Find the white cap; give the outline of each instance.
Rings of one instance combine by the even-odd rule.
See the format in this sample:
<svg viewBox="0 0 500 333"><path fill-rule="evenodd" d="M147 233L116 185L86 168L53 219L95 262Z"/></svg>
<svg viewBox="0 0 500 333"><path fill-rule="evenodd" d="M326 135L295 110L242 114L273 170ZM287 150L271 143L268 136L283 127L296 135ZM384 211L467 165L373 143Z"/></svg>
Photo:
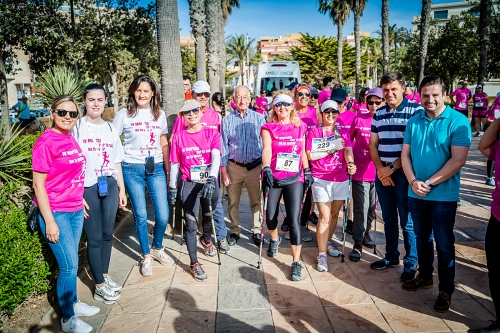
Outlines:
<svg viewBox="0 0 500 333"><path fill-rule="evenodd" d="M284 102L292 104L293 102L293 101L292 97L286 94L281 94L277 96L276 96L273 101L273 105L276 105L277 103Z"/></svg>
<svg viewBox="0 0 500 333"><path fill-rule="evenodd" d="M332 100L326 100L321 106L321 112L324 112L324 110L331 108L338 111L339 110L337 102Z"/></svg>
<svg viewBox="0 0 500 333"><path fill-rule="evenodd" d="M192 90L196 93L202 93L206 92L211 93L210 87L208 83L205 81L198 81L192 86Z"/></svg>

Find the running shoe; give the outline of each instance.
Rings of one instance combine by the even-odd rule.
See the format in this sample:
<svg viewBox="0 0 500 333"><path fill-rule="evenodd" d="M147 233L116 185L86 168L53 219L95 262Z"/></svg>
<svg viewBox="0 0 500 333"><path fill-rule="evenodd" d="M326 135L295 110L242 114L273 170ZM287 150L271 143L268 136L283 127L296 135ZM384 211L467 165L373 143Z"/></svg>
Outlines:
<svg viewBox="0 0 500 333"><path fill-rule="evenodd" d="M157 260L160 264L165 265L173 265L176 263L175 262L172 258L168 256L164 250L164 247L160 248L162 249L156 251L152 249L151 248L150 255L151 255L153 259Z"/></svg>
<svg viewBox="0 0 500 333"><path fill-rule="evenodd" d="M375 244L370 235L368 231L366 233L365 231L364 237L362 243L365 246L369 248L373 248Z"/></svg>
<svg viewBox="0 0 500 333"><path fill-rule="evenodd" d="M389 261L388 259L384 258L380 260L372 263L371 266L372 269L381 270L387 268L391 266L398 266L400 261L398 259L394 261Z"/></svg>
<svg viewBox="0 0 500 333"><path fill-rule="evenodd" d="M475 132L477 133L473 136L476 137L480 137L481 136L479 132Z"/></svg>
<svg viewBox="0 0 500 333"><path fill-rule="evenodd" d="M190 272L192 273L195 280L202 282L206 280L207 280L207 275L204 271L201 264L199 262L193 263L195 264L190 265Z"/></svg>
<svg viewBox="0 0 500 333"><path fill-rule="evenodd" d="M281 242L281 237L278 237L278 240L272 240L272 238L269 242L269 246L267 251L267 255L270 257L274 257L277 255L278 251L279 245Z"/></svg>
<svg viewBox="0 0 500 333"><path fill-rule="evenodd" d="M362 243L357 241L356 241L353 247L353 249L349 257L350 260L356 262L360 261L362 252Z"/></svg>
<svg viewBox="0 0 500 333"><path fill-rule="evenodd" d="M62 318L61 321L61 327L63 332L72 333L88 333L92 331L93 330L92 326L89 325L80 319L75 315L74 315L66 322L64 322Z"/></svg>
<svg viewBox="0 0 500 333"><path fill-rule="evenodd" d="M152 268L152 264L153 258L151 257L146 257L148 258L144 258L141 262L141 266L140 270L142 275L145 276L151 276L152 274L153 269Z"/></svg>
<svg viewBox="0 0 500 333"><path fill-rule="evenodd" d="M237 244L237 242L240 238L239 234L238 234L233 233L229 236L228 241L229 246L232 246Z"/></svg>
<svg viewBox="0 0 500 333"><path fill-rule="evenodd" d="M496 320L498 321L492 321L491 320L492 324L486 328L481 329L477 332L480 333L500 333L500 320Z"/></svg>
<svg viewBox="0 0 500 333"><path fill-rule="evenodd" d="M213 257L217 255L216 249L211 239L207 245L203 236L204 235L202 235L199 240L204 249L204 252L206 256Z"/></svg>
<svg viewBox="0 0 500 333"><path fill-rule="evenodd" d="M111 290L115 292L119 292L122 290L122 286L115 282L112 277L108 274L103 276L106 283L110 288Z"/></svg>
<svg viewBox="0 0 500 333"><path fill-rule="evenodd" d="M290 231L287 231L284 237L286 238L284 239L290 240Z"/></svg>
<svg viewBox="0 0 500 333"><path fill-rule="evenodd" d="M317 258L317 270L320 272L324 272L328 271L328 268L327 255L325 254L321 255L320 254Z"/></svg>
<svg viewBox="0 0 500 333"><path fill-rule="evenodd" d="M308 242L312 241L312 237L309 233L307 226L302 226L301 229L301 233L302 241L307 242Z"/></svg>
<svg viewBox="0 0 500 333"><path fill-rule="evenodd" d="M298 281L302 279L302 272L301 274L302 267L300 263L301 262L293 262L291 268L292 266L292 269L290 277L292 281Z"/></svg>
<svg viewBox="0 0 500 333"><path fill-rule="evenodd" d="M95 288L94 299L102 302L106 304L112 304L116 302L120 297L120 294L116 292L111 290L111 289L107 283L103 283L100 288L96 286Z"/></svg>
<svg viewBox="0 0 500 333"><path fill-rule="evenodd" d="M319 219L316 213L314 212L312 212L309 216L309 222L310 220L313 224L317 225Z"/></svg>
<svg viewBox="0 0 500 333"><path fill-rule="evenodd" d="M227 240L224 238L218 242L218 246L219 250L222 254L227 254L231 249L229 245Z"/></svg>
<svg viewBox="0 0 500 333"><path fill-rule="evenodd" d="M335 257L341 256L338 250L334 244L329 241L327 245L327 252L330 256Z"/></svg>
<svg viewBox="0 0 500 333"><path fill-rule="evenodd" d="M100 312L100 308L86 304L78 300L77 301L74 305L74 312L76 316L92 316Z"/></svg>
<svg viewBox="0 0 500 333"><path fill-rule="evenodd" d="M485 183L486 184L491 186L495 186L495 182L493 177L488 177Z"/></svg>

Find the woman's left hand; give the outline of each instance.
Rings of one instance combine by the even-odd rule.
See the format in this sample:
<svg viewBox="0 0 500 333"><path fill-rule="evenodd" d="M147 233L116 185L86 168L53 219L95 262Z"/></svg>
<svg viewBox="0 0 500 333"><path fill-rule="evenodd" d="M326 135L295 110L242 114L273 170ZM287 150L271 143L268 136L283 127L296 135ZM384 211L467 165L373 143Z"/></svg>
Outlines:
<svg viewBox="0 0 500 333"><path fill-rule="evenodd" d="M87 211L88 210L90 210L89 206L86 202L84 198L83 200L84 208L84 219L86 219L90 216L89 215Z"/></svg>
<svg viewBox="0 0 500 333"><path fill-rule="evenodd" d="M125 190L120 190L119 193L119 207L125 207L127 204L127 199L126 195Z"/></svg>
<svg viewBox="0 0 500 333"><path fill-rule="evenodd" d="M352 175L356 173L356 165L353 163L349 163L348 166L348 172L351 176Z"/></svg>

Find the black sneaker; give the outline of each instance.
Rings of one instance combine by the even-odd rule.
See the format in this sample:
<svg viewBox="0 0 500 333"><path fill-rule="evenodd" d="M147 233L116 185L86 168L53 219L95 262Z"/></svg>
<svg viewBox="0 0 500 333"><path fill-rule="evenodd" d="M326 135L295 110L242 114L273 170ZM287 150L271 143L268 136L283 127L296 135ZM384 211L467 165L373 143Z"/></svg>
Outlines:
<svg viewBox="0 0 500 333"><path fill-rule="evenodd" d="M362 245L361 243L356 241L353 247L353 249L349 257L350 260L356 262L360 261L362 252Z"/></svg>
<svg viewBox="0 0 500 333"><path fill-rule="evenodd" d="M293 281L299 281L302 279L302 275L301 273L302 267L300 263L301 262L293 262L291 267L292 267L290 278Z"/></svg>
<svg viewBox="0 0 500 333"><path fill-rule="evenodd" d="M352 220L348 220L346 226L346 233L347 233L351 235L353 234L353 222Z"/></svg>
<svg viewBox="0 0 500 333"><path fill-rule="evenodd" d="M252 235L254 236L252 237L254 242L257 246L259 246L261 241L261 234L256 233Z"/></svg>
<svg viewBox="0 0 500 333"><path fill-rule="evenodd" d="M313 224L317 225L319 219L315 212L312 212L309 216L309 222L310 220Z"/></svg>
<svg viewBox="0 0 500 333"><path fill-rule="evenodd" d="M372 240L370 235L369 232L365 232L364 237L362 243L362 244L368 248L373 248L375 244L373 240Z"/></svg>
<svg viewBox="0 0 500 333"><path fill-rule="evenodd" d="M445 292L440 290L439 293L438 297L434 305L434 309L436 312L443 313L449 310L449 309L451 305L451 294L449 294Z"/></svg>
<svg viewBox="0 0 500 333"><path fill-rule="evenodd" d="M417 275L417 272L414 270L404 270L400 278L402 282L407 282L411 281L415 279Z"/></svg>
<svg viewBox="0 0 500 333"><path fill-rule="evenodd" d="M427 280L422 279L421 277L417 275L413 280L409 281L406 282L402 284L402 289L406 291L414 291L422 289L429 289L433 288L433 279L431 278Z"/></svg>
<svg viewBox="0 0 500 333"><path fill-rule="evenodd" d="M385 258L384 258L380 260L372 263L371 266L372 269L381 270L391 266L398 266L399 264L399 259L394 261L390 261Z"/></svg>
<svg viewBox="0 0 500 333"><path fill-rule="evenodd" d="M271 239L269 243L269 247L267 251L267 255L270 257L273 257L277 255L278 251L279 245L281 242L281 237L278 237L278 240L274 241Z"/></svg>
<svg viewBox="0 0 500 333"><path fill-rule="evenodd" d="M486 328L481 329L477 332L480 333L500 333L500 320L496 321L492 321L491 320L492 324Z"/></svg>
<svg viewBox="0 0 500 333"><path fill-rule="evenodd" d="M231 246L236 245L237 241L241 238L240 237L238 234L232 233L228 238L228 244Z"/></svg>

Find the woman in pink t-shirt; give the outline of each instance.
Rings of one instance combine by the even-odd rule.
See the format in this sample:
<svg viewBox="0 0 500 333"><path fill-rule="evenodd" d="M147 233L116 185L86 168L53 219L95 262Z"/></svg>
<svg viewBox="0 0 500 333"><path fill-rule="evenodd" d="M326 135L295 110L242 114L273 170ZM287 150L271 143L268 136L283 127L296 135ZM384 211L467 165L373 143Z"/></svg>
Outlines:
<svg viewBox="0 0 500 333"><path fill-rule="evenodd" d="M496 96L495 100L490 106L487 111L485 119L485 123L483 127L484 133L490 125L495 119L495 111L500 109L500 91ZM485 184L492 186L495 186L495 182L493 177L494 175L494 167L495 163L494 159L489 155L487 162L487 178Z"/></svg>
<svg viewBox="0 0 500 333"><path fill-rule="evenodd" d="M300 260L301 246L300 213L304 190L304 186L309 187L313 182L305 150L305 136L308 126L298 118L295 112L292 97L283 93L277 95L272 102L273 107L270 117L269 122L261 127L261 133L263 145L262 157L263 173L263 184L264 192L268 194L266 217L266 222L271 238L267 255L273 257L277 255L281 237L279 237L277 228L280 196L283 195L286 213L289 220L290 238L293 259L291 277L291 281L299 281L302 277Z"/></svg>
<svg viewBox="0 0 500 333"><path fill-rule="evenodd" d="M357 100L353 100L353 106L351 107L351 111L356 113L357 114L364 113L368 113L368 111L366 103L366 95L369 89L365 87L361 89Z"/></svg>
<svg viewBox="0 0 500 333"><path fill-rule="evenodd" d="M207 256L216 256L216 249L211 237L212 229L212 215L211 209L215 209L220 195L217 179L220 163L221 150L220 135L217 129L201 125L201 104L195 100L185 100L178 115L188 124L186 128L180 130L173 135L170 153L171 168L171 175L169 185L169 200L174 206L177 198L177 179L180 171L182 182L182 186L180 192L183 211L186 225L185 232L186 243L190 258L190 270L196 280L201 281L207 280L207 276L197 258L197 245L196 234L198 226L198 212L201 204L203 218L202 222L203 233L199 240Z"/></svg>
<svg viewBox="0 0 500 333"><path fill-rule="evenodd" d="M369 152L369 145L372 119L376 110L385 104L381 87L368 90L366 97L369 113L361 113L356 117L351 125L350 132L350 137L353 144L353 152L357 167L356 173L352 176L353 212L354 217L353 228L353 234L354 244L352 252L348 258L353 261L360 261L362 250L362 244L369 248L373 248L374 244L370 236L369 231L375 218L375 181L376 169L371 159Z"/></svg>
<svg viewBox="0 0 500 333"><path fill-rule="evenodd" d="M38 220L42 234L48 242L59 266L59 273L57 281L57 297L62 313L61 325L63 332L92 332L92 327L78 318L80 316L89 316L97 314L101 309L78 301L76 287L77 283L78 253L84 218L84 207L83 203L85 168L85 158L77 142L70 133L80 115L79 107L75 99L69 95L62 95L55 99L51 106L51 115L54 119L52 128L46 130L35 143L32 153L33 184L35 195L34 203L38 206L39 210Z"/></svg>
<svg viewBox="0 0 500 333"><path fill-rule="evenodd" d="M472 114L475 119L475 126L476 132L475 137L480 137L481 123L484 127L486 115L488 107L488 96L483 90L482 85L477 85L475 92L473 96L473 109Z"/></svg>
<svg viewBox="0 0 500 333"><path fill-rule="evenodd" d="M328 266L326 253L335 257L339 256L339 252L331 240L336 227L340 208L349 195L349 174L353 174L356 170L352 153L351 143L348 131L339 128L336 124L339 113L339 107L336 101L328 100L322 104L321 109L323 126L310 129L307 136L306 152L310 161L314 182L312 191L314 200L319 210L319 219L316 232L317 236L319 254L317 258L317 268L319 272L328 271Z"/></svg>
<svg viewBox="0 0 500 333"><path fill-rule="evenodd" d="M255 100L255 111L267 117L268 113L267 106L268 108L268 101L266 97L266 90L261 90L260 95L261 96L257 96Z"/></svg>

